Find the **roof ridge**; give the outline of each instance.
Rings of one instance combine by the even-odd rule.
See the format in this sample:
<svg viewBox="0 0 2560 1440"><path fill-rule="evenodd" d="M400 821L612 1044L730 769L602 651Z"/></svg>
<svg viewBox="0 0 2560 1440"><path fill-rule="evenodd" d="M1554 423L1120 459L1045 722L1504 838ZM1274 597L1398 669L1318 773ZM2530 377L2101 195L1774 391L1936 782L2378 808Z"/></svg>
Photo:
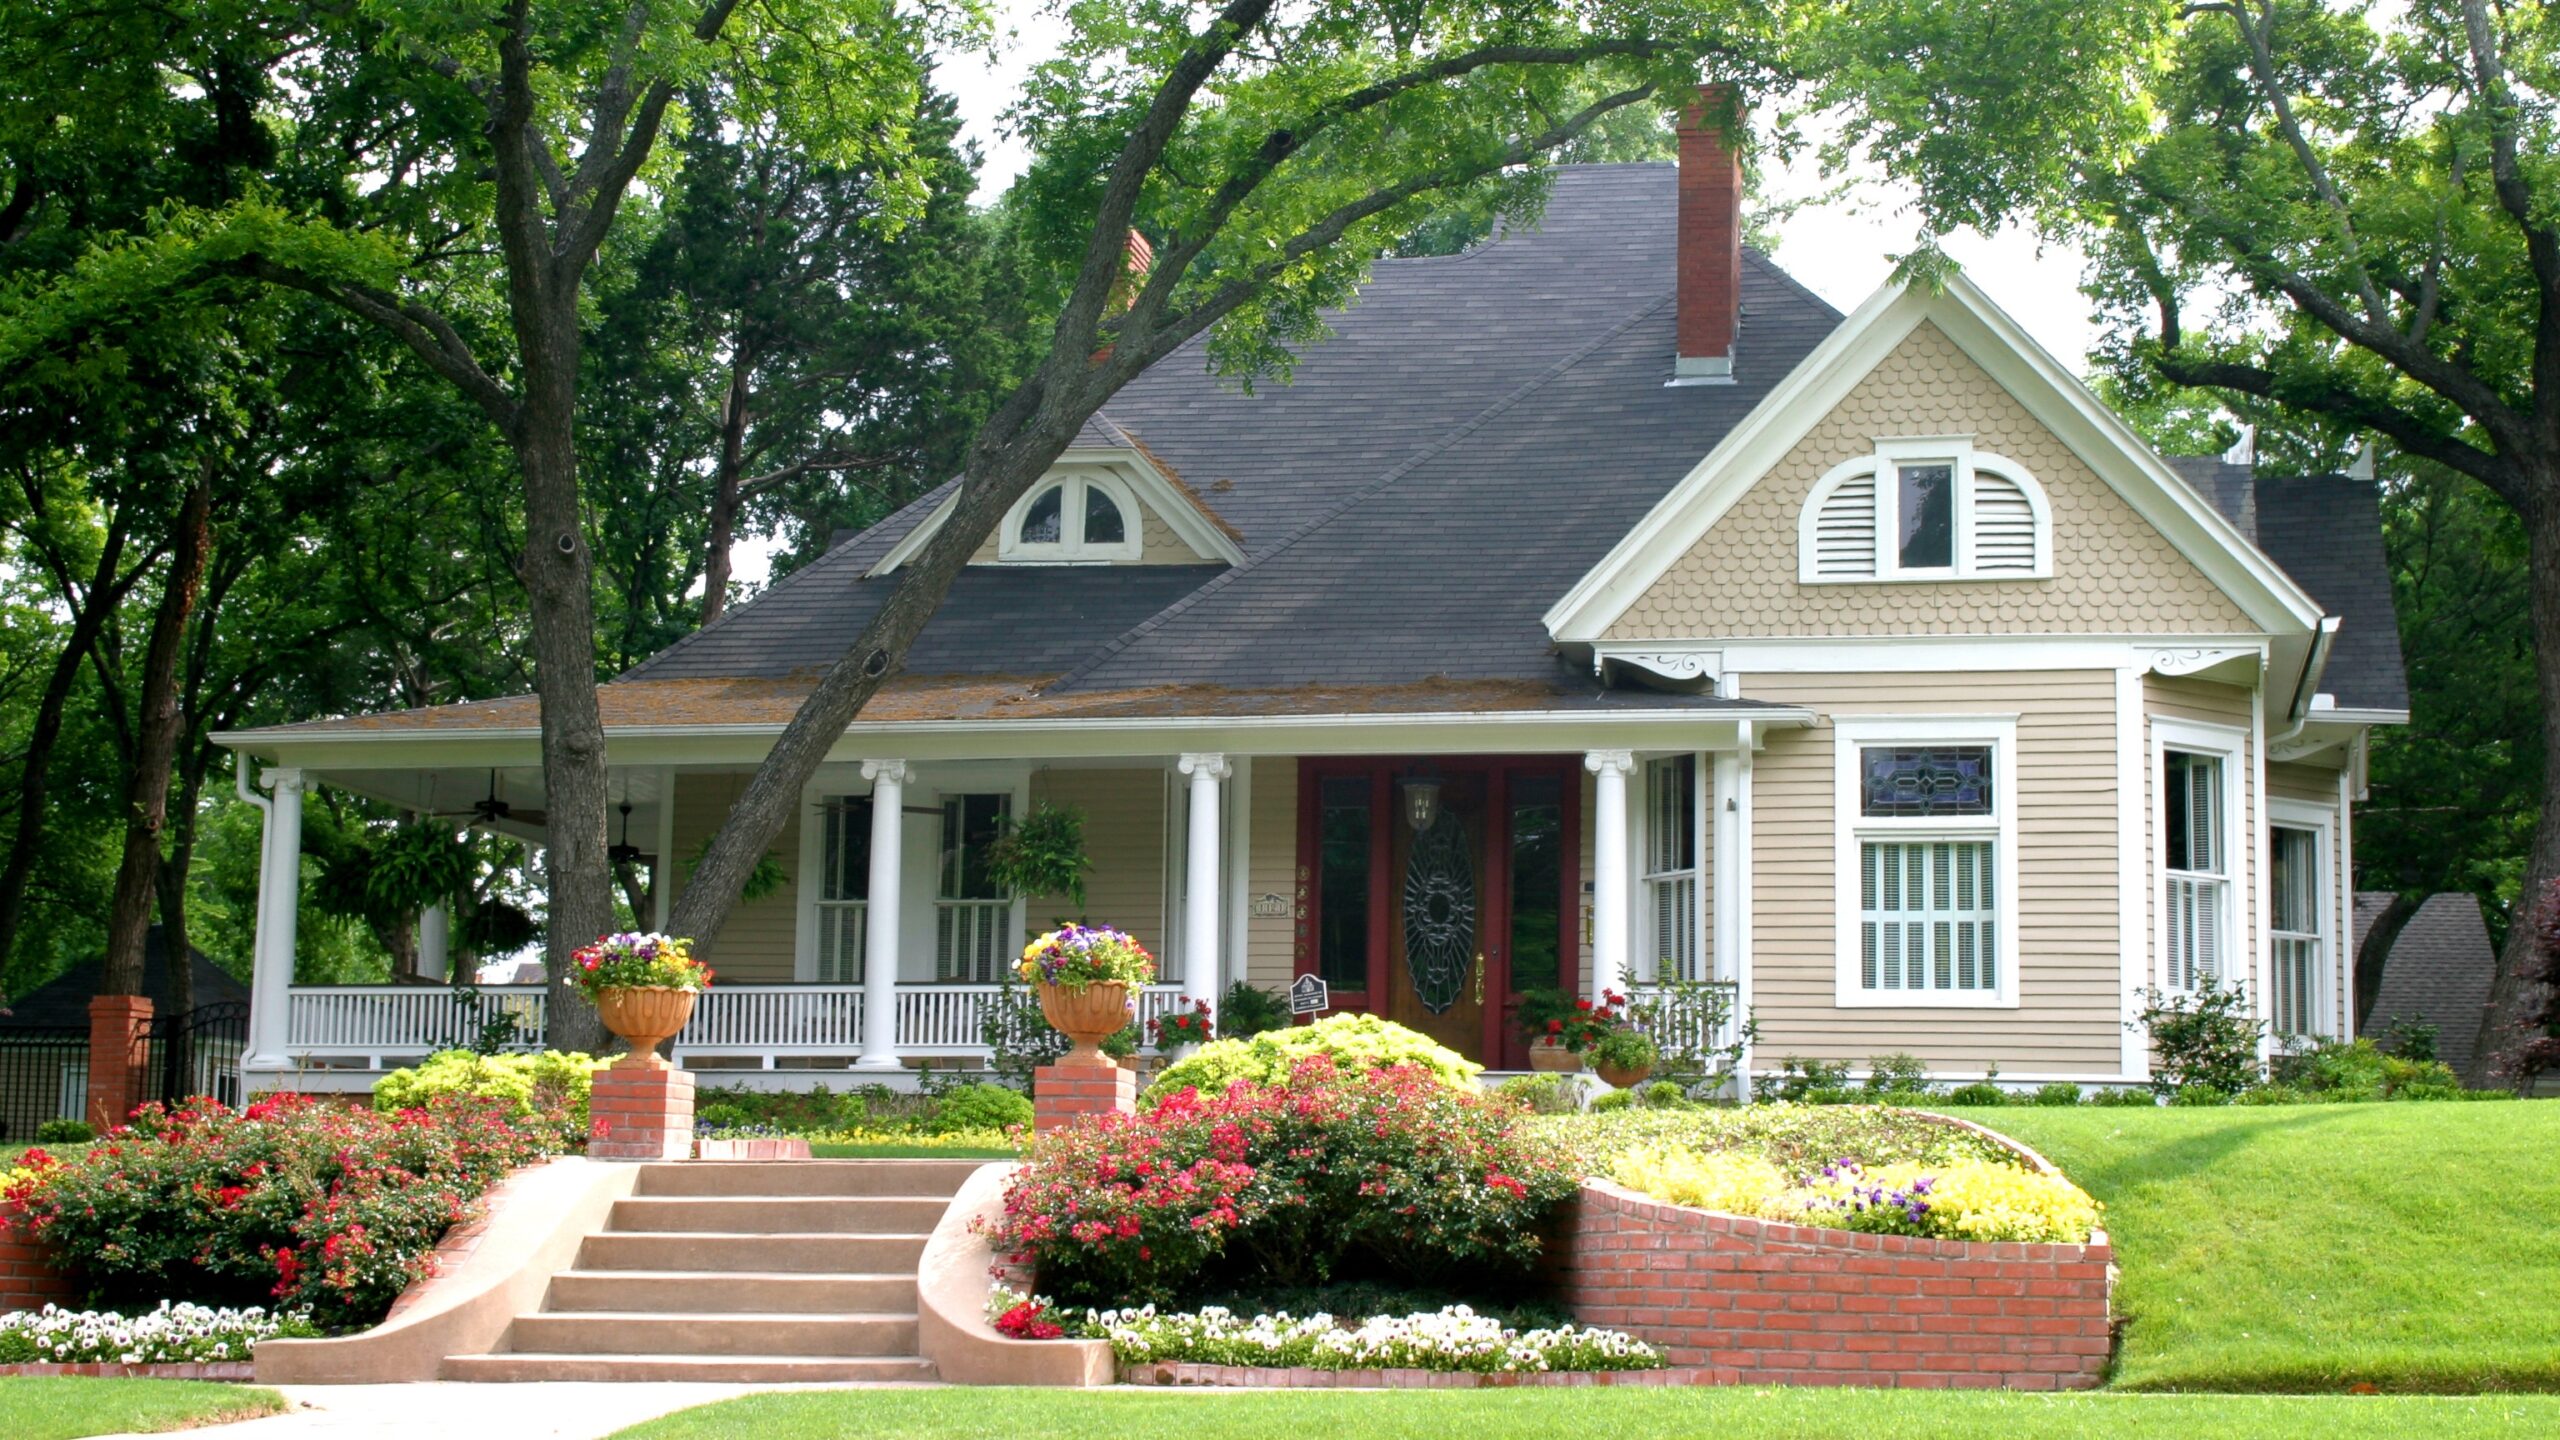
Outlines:
<svg viewBox="0 0 2560 1440"><path fill-rule="evenodd" d="M827 562L841 552L850 552L869 532L888 526L910 510L939 504L939 497L958 481L956 477L934 486L841 544L824 550L815 560L768 583L760 592L737 604L724 607L720 616L673 641L638 664L612 678L609 683L647 678L645 672L685 650L701 637L727 626L759 603L827 567Z"/></svg>
<svg viewBox="0 0 2560 1440"><path fill-rule="evenodd" d="M1253 555L1102 646L1094 654L1043 688L1049 693L1068 690L1137 641L1233 583L1365 503L1579 365L1610 342L1673 301L1673 295L1665 293L1636 309L1572 352L1485 407L1433 443L1287 533L1268 548Z"/></svg>

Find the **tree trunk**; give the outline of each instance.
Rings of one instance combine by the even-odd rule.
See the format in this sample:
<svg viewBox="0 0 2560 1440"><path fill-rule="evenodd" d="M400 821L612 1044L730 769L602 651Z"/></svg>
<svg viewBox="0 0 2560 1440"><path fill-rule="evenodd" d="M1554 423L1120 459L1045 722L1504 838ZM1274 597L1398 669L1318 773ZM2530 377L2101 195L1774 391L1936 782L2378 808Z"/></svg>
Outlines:
<svg viewBox="0 0 2560 1440"><path fill-rule="evenodd" d="M754 361L752 348L741 339L733 357L728 388L723 407L721 441L705 547L704 592L699 624L706 627L722 616L732 572L736 521L742 502L740 491L744 461L744 434L748 421L749 379Z"/></svg>
<svg viewBox="0 0 2560 1440"><path fill-rule="evenodd" d="M180 653L207 559L212 491L209 477L199 477L183 498L173 534L170 565L146 652L132 769L128 777L123 852L109 911L102 994L130 996L141 994L144 952L159 869L171 778L184 720L180 696Z"/></svg>
<svg viewBox="0 0 2560 1440"><path fill-rule="evenodd" d="M544 864L549 902L545 938L550 1047L594 1053L605 1037L595 1011L568 981L572 952L613 929L614 917L609 863L607 754L597 691L590 550L583 537L575 463L574 405L579 346L576 286L567 285L537 301L520 287L514 297L516 327L525 363L525 397L515 441L528 522L521 575L529 596L547 818Z"/></svg>
<svg viewBox="0 0 2560 1440"><path fill-rule="evenodd" d="M2502 1059L2530 1038L2525 1032L2544 1004L2543 987L2535 975L2533 911L2560 872L2560 457L2544 455L2522 466L2524 491L2530 502L2520 516L2527 531L2529 610L2535 647L2543 768L2540 812L2519 898L2493 978L2468 1083L2483 1087L2510 1078L2500 1073Z"/></svg>
<svg viewBox="0 0 2560 1440"><path fill-rule="evenodd" d="M125 535L121 517L109 529L85 597L64 597L72 608L72 627L36 707L22 762L16 824L5 866L0 866L0 966L13 953L15 938L23 922L26 895L45 832L50 754L59 742L68 702L80 669L120 596L115 574L123 553Z"/></svg>

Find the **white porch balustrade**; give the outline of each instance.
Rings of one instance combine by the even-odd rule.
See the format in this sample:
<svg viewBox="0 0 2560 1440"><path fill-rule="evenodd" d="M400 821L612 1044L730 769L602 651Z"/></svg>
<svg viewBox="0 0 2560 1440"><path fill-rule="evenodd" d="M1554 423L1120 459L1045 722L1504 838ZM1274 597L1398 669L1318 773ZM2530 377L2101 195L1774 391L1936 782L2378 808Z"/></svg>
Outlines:
<svg viewBox="0 0 2560 1440"><path fill-rule="evenodd" d="M458 1004L454 990L418 987L297 987L291 992L287 1049L296 1062L382 1069L404 1064L437 1049L469 1045L490 1021L503 1015L517 1024L511 1048L539 1049L544 1041L544 995L540 987L480 987L474 999ZM677 1057L758 1057L770 1069L781 1059L859 1058L863 1048L865 995L861 986L818 984L718 984L702 993L687 1027L667 1048ZM902 984L896 987L896 1056L942 1059L985 1054L984 1021L1001 989L996 985ZM1181 986L1155 986L1139 993L1137 1022L1142 1025L1175 1009Z"/></svg>

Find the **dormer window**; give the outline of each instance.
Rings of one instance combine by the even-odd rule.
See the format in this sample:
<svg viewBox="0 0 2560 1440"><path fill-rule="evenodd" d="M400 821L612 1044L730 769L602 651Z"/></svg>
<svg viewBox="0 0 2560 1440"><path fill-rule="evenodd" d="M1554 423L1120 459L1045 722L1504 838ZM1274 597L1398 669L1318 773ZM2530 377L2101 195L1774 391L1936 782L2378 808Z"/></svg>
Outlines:
<svg viewBox="0 0 2560 1440"><path fill-rule="evenodd" d="M1800 517L1799 578L1803 583L2047 578L2051 573L2051 523L2042 487L2017 463L1973 448L1969 436L1879 439L1876 452L1837 466L1816 484Z"/></svg>
<svg viewBox="0 0 2560 1440"><path fill-rule="evenodd" d="M1091 563L1140 558L1134 499L1118 479L1099 475L1071 475L1042 481L1015 509L1002 531L999 559L1016 562Z"/></svg>

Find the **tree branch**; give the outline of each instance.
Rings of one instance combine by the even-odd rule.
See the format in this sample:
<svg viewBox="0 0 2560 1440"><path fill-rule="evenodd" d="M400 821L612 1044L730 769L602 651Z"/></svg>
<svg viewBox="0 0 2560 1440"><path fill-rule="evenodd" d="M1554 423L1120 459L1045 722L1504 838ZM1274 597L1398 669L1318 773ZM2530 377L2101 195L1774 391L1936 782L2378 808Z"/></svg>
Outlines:
<svg viewBox="0 0 2560 1440"><path fill-rule="evenodd" d="M2388 310L2365 265L2351 213L2327 168L2309 142L2278 78L2272 46L2274 16L2266 0L2256 0L2258 23L2253 26L2240 4L2212 6L2228 14L2247 43L2252 69L2283 135L2321 201L2331 214L2346 261L2371 320L2379 324L2387 320Z"/></svg>
<svg viewBox="0 0 2560 1440"><path fill-rule="evenodd" d="M756 497L803 474L818 471L850 472L884 468L901 463L911 457L902 455L830 458L818 458L797 462L739 482L736 496L742 501Z"/></svg>
<svg viewBox="0 0 2560 1440"><path fill-rule="evenodd" d="M507 389L483 370L458 330L438 312L425 305L358 283L323 278L255 255L245 262L250 274L268 282L316 296L371 321L408 345L431 369L461 390L504 433L514 433L520 405Z"/></svg>

